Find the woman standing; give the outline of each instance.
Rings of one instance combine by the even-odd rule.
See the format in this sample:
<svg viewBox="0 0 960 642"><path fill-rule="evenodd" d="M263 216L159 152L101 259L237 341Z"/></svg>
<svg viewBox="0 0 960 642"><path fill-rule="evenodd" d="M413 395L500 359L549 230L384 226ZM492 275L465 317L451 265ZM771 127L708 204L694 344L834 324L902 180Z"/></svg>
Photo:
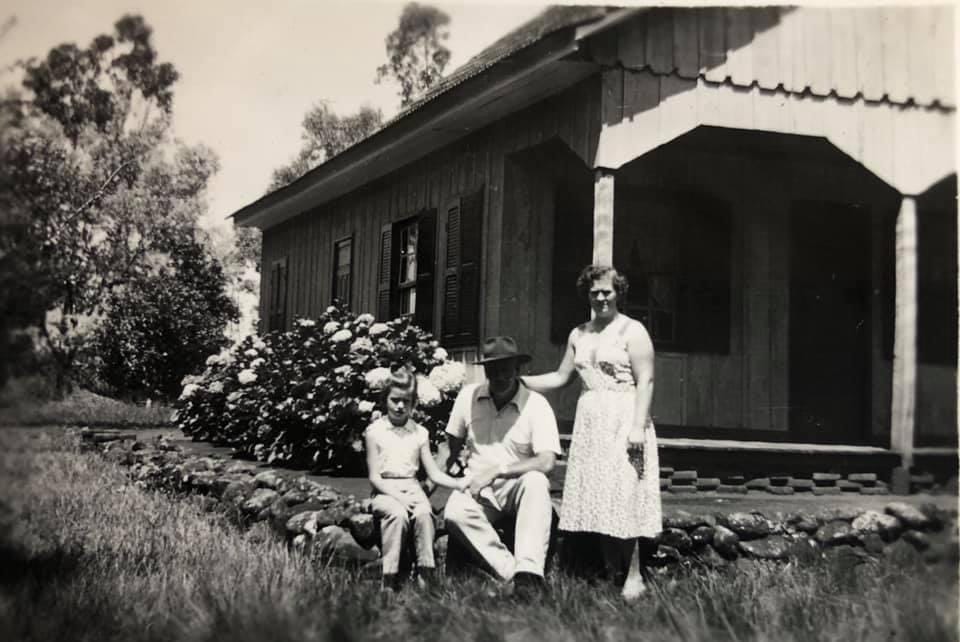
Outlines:
<svg viewBox="0 0 960 642"><path fill-rule="evenodd" d="M578 290L589 298L593 319L573 329L569 335L565 355L555 372L522 378L529 388L543 392L567 385L575 369L584 385L577 406L564 486L560 530L600 535L604 562L624 582L622 594L628 600L637 598L646 590L640 570L639 542L648 547L662 528L656 436L650 413L653 390L654 351L649 335L641 323L620 312L618 306L627 291L627 280L612 267L587 266L577 280Z"/></svg>

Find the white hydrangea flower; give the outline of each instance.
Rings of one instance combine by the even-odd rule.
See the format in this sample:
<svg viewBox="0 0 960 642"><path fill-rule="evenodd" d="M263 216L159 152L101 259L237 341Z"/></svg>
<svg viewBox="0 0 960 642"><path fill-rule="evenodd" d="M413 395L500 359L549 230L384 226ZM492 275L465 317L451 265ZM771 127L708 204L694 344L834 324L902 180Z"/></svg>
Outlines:
<svg viewBox="0 0 960 642"><path fill-rule="evenodd" d="M253 348L259 351L264 349L266 348L266 344L261 339L257 339L253 344Z"/></svg>
<svg viewBox="0 0 960 642"><path fill-rule="evenodd" d="M208 391L215 394L221 394L223 391L223 383L220 381L215 381L208 386Z"/></svg>
<svg viewBox="0 0 960 642"><path fill-rule="evenodd" d="M326 335L332 334L341 328L339 322L333 321L328 321L323 327L323 333Z"/></svg>
<svg viewBox="0 0 960 642"><path fill-rule="evenodd" d="M369 338L365 337L358 338L351 344L350 349L351 352L366 351L372 351L374 347L372 342Z"/></svg>
<svg viewBox="0 0 960 642"><path fill-rule="evenodd" d="M238 374L238 382L244 385L257 381L257 376L252 370L248 369L243 369Z"/></svg>
<svg viewBox="0 0 960 642"><path fill-rule="evenodd" d="M437 347L434 351L432 357L434 360L441 361L446 361L449 355L445 349L441 347Z"/></svg>
<svg viewBox="0 0 960 642"><path fill-rule="evenodd" d="M372 401L363 400L358 403L358 409L361 414L367 414L372 413L375 408L375 405Z"/></svg>
<svg viewBox="0 0 960 642"><path fill-rule="evenodd" d="M384 333L389 330L389 326L383 323L374 323L370 328L368 333L372 336L376 336Z"/></svg>
<svg viewBox="0 0 960 642"><path fill-rule="evenodd" d="M257 357L259 352L255 349L252 348L245 351L244 355L248 357Z"/></svg>
<svg viewBox="0 0 960 642"><path fill-rule="evenodd" d="M442 401L442 395L440 391L428 378L421 375L417 375L417 394L419 403L426 407L434 407Z"/></svg>
<svg viewBox="0 0 960 642"><path fill-rule="evenodd" d="M296 323L300 327L307 328L316 326L316 321L309 319L298 319Z"/></svg>
<svg viewBox="0 0 960 642"><path fill-rule="evenodd" d="M339 343L350 340L352 337L352 333L348 330L339 330L333 334L330 338L331 341L335 343Z"/></svg>
<svg viewBox="0 0 960 642"><path fill-rule="evenodd" d="M357 323L361 324L370 325L374 323L375 319L373 315L369 313L363 313L356 318Z"/></svg>
<svg viewBox="0 0 960 642"><path fill-rule="evenodd" d="M464 383L466 378L466 369L463 363L453 361L449 361L433 368L429 374L429 380L434 386L445 394L450 395L455 393L460 390Z"/></svg>
<svg viewBox="0 0 960 642"><path fill-rule="evenodd" d="M199 389L199 385L191 383L186 385L183 389L179 399L187 399L191 397Z"/></svg>
<svg viewBox="0 0 960 642"><path fill-rule="evenodd" d="M251 369L255 369L257 368L264 363L265 363L265 359L261 357L259 357L251 361L250 366Z"/></svg>
<svg viewBox="0 0 960 642"><path fill-rule="evenodd" d="M364 447L362 441L356 438L351 444L353 451L358 453L363 451Z"/></svg>
<svg viewBox="0 0 960 642"><path fill-rule="evenodd" d="M219 354L209 355L205 362L207 366L217 365L217 364L221 363L221 359Z"/></svg>
<svg viewBox="0 0 960 642"><path fill-rule="evenodd" d="M383 416L381 411L379 410L374 410L371 415L371 420L375 421L379 419Z"/></svg>
<svg viewBox="0 0 960 642"><path fill-rule="evenodd" d="M181 380L180 385L183 387L193 383L198 383L202 382L203 378L202 376L194 375L187 375Z"/></svg>
<svg viewBox="0 0 960 642"><path fill-rule="evenodd" d="M331 305L326 309L326 313L329 314L335 313L337 310L337 308L336 307Z"/></svg>
<svg viewBox="0 0 960 642"><path fill-rule="evenodd" d="M366 383L371 390L382 390L389 381L391 377L391 373L389 369L384 367L378 367L367 372L364 376Z"/></svg>

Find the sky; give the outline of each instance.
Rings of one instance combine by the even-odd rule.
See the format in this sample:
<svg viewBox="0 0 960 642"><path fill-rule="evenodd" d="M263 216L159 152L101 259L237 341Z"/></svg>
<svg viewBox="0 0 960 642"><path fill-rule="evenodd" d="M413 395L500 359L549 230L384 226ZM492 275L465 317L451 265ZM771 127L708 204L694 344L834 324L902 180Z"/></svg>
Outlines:
<svg viewBox="0 0 960 642"><path fill-rule="evenodd" d="M153 29L153 40L160 61L171 62L181 74L175 89L173 133L187 144L204 143L217 153L222 169L210 182L205 227L228 229L227 216L264 194L273 169L290 161L299 150L302 117L313 104L325 99L336 113L349 114L366 104L383 110L386 119L395 114L399 105L396 84L374 84L375 69L386 60L384 39L396 26L403 4L398 0L273 0L169 0L148 2L133 0L7 0L0 9L0 26L16 20L0 37L0 70L21 58L44 56L51 47L69 41L85 47L98 33L111 33L114 22L126 13L140 13ZM449 46L452 55L447 74L513 28L537 14L545 5L537 3L471 0L457 4L431 3L451 16ZM2 74L0 85L10 83L10 74Z"/></svg>

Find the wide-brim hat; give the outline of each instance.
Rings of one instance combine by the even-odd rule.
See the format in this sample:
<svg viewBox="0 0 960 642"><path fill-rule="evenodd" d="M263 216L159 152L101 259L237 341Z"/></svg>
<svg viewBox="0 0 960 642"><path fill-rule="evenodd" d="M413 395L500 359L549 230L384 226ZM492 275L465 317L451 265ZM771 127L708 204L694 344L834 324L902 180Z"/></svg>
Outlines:
<svg viewBox="0 0 960 642"><path fill-rule="evenodd" d="M488 338L484 342L481 351L481 357L474 362L477 366L493 362L510 359L516 359L518 363L525 363L531 360L531 356L527 354L519 352L516 341L511 336L496 336Z"/></svg>

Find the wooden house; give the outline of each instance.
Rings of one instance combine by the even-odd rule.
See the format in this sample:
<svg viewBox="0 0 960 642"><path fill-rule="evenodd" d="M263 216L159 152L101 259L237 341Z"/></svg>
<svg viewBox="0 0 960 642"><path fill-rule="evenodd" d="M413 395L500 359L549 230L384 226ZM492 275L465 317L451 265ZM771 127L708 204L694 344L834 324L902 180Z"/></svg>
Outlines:
<svg viewBox="0 0 960 642"><path fill-rule="evenodd" d="M957 238L953 8L949 7L883 8L616 8L553 7L484 50L377 132L293 182L234 213L237 224L263 229L261 311L267 330L287 327L296 316L316 316L336 297L381 318L408 314L439 336L447 348L468 361L486 335L511 334L535 356L530 371L551 370L560 359L568 331L589 314L573 285L578 271L589 262L614 264L630 278L627 312L645 322L657 348L654 409L666 462L716 462L721 453L762 452L769 469L883 466L934 468L937 455L955 472L957 428ZM562 422L572 420L577 391L572 387L551 399Z"/></svg>

